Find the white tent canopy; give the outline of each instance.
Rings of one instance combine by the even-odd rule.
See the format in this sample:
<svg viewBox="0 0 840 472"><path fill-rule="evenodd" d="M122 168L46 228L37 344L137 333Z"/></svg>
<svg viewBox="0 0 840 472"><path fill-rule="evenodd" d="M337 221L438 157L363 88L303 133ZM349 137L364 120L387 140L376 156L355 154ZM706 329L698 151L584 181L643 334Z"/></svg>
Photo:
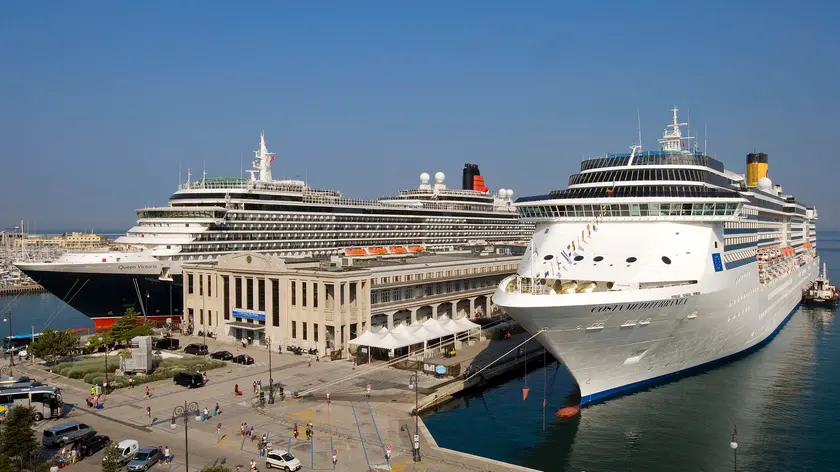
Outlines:
<svg viewBox="0 0 840 472"><path fill-rule="evenodd" d="M453 320L445 315L437 319L430 318L421 323L416 323L408 326L402 323L390 330L385 327L373 327L371 331L366 331L355 339L350 340L349 344L375 347L385 349L396 349L422 343L434 339L450 336L479 328L478 324L472 322L465 318Z"/></svg>

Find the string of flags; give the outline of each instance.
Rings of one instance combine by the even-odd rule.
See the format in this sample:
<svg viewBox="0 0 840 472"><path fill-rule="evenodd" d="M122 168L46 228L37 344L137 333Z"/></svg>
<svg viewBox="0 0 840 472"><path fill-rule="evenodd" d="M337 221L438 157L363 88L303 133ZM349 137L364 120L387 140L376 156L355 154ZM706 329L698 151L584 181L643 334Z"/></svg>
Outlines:
<svg viewBox="0 0 840 472"><path fill-rule="evenodd" d="M548 265L550 270L544 270L543 274L537 273L534 279L547 278L551 275L556 278L557 271L568 270L566 264L570 265L573 264L572 259L577 256L579 251L582 251L582 244L592 237L592 233L598 231L598 227L601 223L603 218L607 213L607 205L601 205L601 210L581 231L580 236L570 241L565 250L561 250L561 255L565 263L556 256L550 260L543 260L543 266Z"/></svg>

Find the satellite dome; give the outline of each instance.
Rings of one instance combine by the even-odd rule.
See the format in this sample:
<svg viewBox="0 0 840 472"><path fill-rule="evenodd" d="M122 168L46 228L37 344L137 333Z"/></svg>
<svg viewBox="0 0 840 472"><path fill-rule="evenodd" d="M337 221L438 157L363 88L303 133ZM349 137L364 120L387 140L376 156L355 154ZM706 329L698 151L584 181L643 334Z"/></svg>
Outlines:
<svg viewBox="0 0 840 472"><path fill-rule="evenodd" d="M445 174L442 172L437 172L435 175L436 182L439 183L443 183L445 178Z"/></svg>
<svg viewBox="0 0 840 472"><path fill-rule="evenodd" d="M514 193L512 189L508 189L506 193L508 198L512 198L512 197Z"/></svg>
<svg viewBox="0 0 840 472"><path fill-rule="evenodd" d="M766 192L770 192L773 188L773 184L770 178L766 177L762 177L764 178L759 179L757 183L757 185L758 189Z"/></svg>
<svg viewBox="0 0 840 472"><path fill-rule="evenodd" d="M507 194L507 193L506 189L500 189L498 192L499 199L500 198L505 198Z"/></svg>
<svg viewBox="0 0 840 472"><path fill-rule="evenodd" d="M420 179L421 183L428 183L430 178L430 176L428 173L424 172L420 174Z"/></svg>

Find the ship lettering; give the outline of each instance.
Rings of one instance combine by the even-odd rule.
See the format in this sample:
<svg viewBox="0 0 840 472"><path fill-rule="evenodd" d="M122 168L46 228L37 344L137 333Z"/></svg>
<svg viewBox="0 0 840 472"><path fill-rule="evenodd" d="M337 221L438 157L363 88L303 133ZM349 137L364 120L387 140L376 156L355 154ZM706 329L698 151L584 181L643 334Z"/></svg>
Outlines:
<svg viewBox="0 0 840 472"><path fill-rule="evenodd" d="M628 311L645 310L661 308L684 305L688 302L688 298L678 298L680 299L675 299L646 302L637 302L625 304L607 305L594 307L589 311L593 313Z"/></svg>
<svg viewBox="0 0 840 472"><path fill-rule="evenodd" d="M155 269L157 265L149 264L135 264L133 265L119 265L117 266L119 270L125 270L146 269Z"/></svg>

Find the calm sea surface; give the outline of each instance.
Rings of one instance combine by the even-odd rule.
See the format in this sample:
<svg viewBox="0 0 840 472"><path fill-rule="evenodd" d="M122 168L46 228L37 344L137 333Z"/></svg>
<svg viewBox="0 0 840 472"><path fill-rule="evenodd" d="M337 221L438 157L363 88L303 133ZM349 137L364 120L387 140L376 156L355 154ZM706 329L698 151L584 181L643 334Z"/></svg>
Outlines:
<svg viewBox="0 0 840 472"><path fill-rule="evenodd" d="M510 378L480 393L464 396L423 418L441 446L548 471L732 471L733 456L729 443L734 423L738 425L738 471L817 471L840 470L840 338L836 311L801 306L771 342L751 355L700 374L584 409L578 418L570 422L556 421L552 413L563 405L564 396L574 388L574 380L564 368L553 363ZM14 334L37 332L49 327L62 329L94 326L89 319L50 294L0 297L0 320L7 317L7 308L11 307ZM840 283L840 232L820 232L818 249L835 283ZM548 391L545 428L543 432L542 393L545 385ZM8 335L8 322L0 323L0 335ZM522 401L522 387L531 389L527 401Z"/></svg>
<svg viewBox="0 0 840 472"><path fill-rule="evenodd" d="M563 404L564 396L574 388L574 380L562 366L551 364L510 378L483 392L464 396L423 418L440 446L549 471L732 471L734 454L729 445L734 423L738 432L737 468L742 471L817 471L840 470L840 332L836 310L800 307L772 341L752 354L703 373L583 409L580 416L571 422L556 421L553 414ZM822 261L828 263L830 279L840 284L840 233L823 231L818 234L818 246ZM544 385L548 388L546 426L543 432L542 398ZM522 387L531 389L527 401L522 400Z"/></svg>

